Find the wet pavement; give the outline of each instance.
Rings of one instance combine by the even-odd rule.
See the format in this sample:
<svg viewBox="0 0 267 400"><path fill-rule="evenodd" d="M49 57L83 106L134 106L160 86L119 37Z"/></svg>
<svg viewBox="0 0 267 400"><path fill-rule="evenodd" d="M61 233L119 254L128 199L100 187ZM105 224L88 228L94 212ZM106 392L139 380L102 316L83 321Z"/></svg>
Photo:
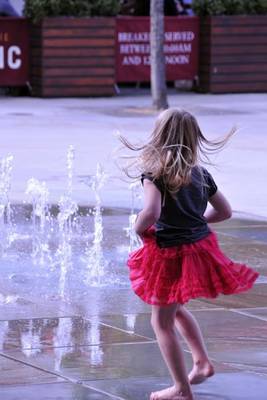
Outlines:
<svg viewBox="0 0 267 400"><path fill-rule="evenodd" d="M91 287L75 286L83 272L80 261L71 272L72 291L68 290L63 301L57 294L57 276L47 271L29 263L19 264L25 245L21 241L9 259L2 256L0 264L0 400L148 400L150 392L164 388L170 384L170 378L160 355L150 323L150 307L137 298L128 286ZM252 290L240 295L190 301L187 305L199 322L216 369L215 377L193 388L196 400L267 400L267 234L266 171L267 165L266 94L209 95L172 92L169 96L170 105L189 109L198 119L201 127L207 136L213 139L226 133L236 124L240 129L225 150L212 159L217 168L209 167L216 181L233 205L235 219L215 225L221 247L229 257L252 266L261 274ZM1 158L11 154L15 156L12 176L10 198L17 211L16 219L24 231L23 214L27 181L32 177L46 182L50 193L49 203L56 204L67 189L66 152L70 143L76 147L73 182L73 200L87 207L95 204L95 195L83 182L95 174L97 162L101 163L110 176L101 193L102 204L105 208L104 229L104 249L125 280L127 274L125 263L125 231L132 202L129 183L122 180L122 172L117 166L119 153L113 150L119 145L114 133L119 131L134 143L144 140L151 131L156 115L152 107L149 93L135 95L124 93L112 99L43 99L0 97L1 133L0 138ZM78 237L80 243L74 243L76 253L80 256L80 246L86 242L86 236L91 227L84 218L85 224ZM190 353L182 340L188 371L192 365Z"/></svg>
<svg viewBox="0 0 267 400"><path fill-rule="evenodd" d="M161 389L170 384L170 378L161 357L150 323L150 308L133 295L129 287L120 288L112 287L108 291L102 288L93 288L88 297L72 302L57 299L44 301L25 296L15 301L7 302L7 296L0 306L0 400L95 400L121 399L128 400L148 400L150 391ZM252 291L234 296L222 296L214 300L200 299L190 302L188 306L200 324L210 355L216 369L216 375L204 383L193 388L196 400L267 400L267 273L267 222L234 219L214 226L222 246L228 256L253 266L261 274ZM190 353L182 340L187 367L189 371L192 365Z"/></svg>

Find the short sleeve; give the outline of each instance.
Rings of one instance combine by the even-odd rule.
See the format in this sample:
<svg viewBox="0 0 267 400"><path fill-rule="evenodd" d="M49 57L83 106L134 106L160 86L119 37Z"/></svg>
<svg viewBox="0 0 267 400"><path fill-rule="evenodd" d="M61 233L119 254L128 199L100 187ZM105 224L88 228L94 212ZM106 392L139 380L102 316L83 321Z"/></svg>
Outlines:
<svg viewBox="0 0 267 400"><path fill-rule="evenodd" d="M164 190L163 191L163 186L161 182L159 181L161 180L156 179L151 176L151 174L147 173L143 173L141 176L141 182L143 186L144 179L147 179L154 183L158 190L162 193Z"/></svg>
<svg viewBox="0 0 267 400"><path fill-rule="evenodd" d="M217 191L218 189L216 184L211 174L206 170L205 171L205 179L208 186L208 197L212 197Z"/></svg>

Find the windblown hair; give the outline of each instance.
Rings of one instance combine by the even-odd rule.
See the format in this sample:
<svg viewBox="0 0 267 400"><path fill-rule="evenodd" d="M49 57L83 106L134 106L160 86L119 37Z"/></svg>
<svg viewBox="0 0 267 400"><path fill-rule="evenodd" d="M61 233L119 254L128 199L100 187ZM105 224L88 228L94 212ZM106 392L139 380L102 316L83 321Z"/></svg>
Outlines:
<svg viewBox="0 0 267 400"><path fill-rule="evenodd" d="M234 127L223 139L214 141L207 139L202 133L195 117L187 111L176 108L169 108L161 113L156 121L155 127L148 142L141 146L132 145L128 140L121 136L120 139L125 146L132 150L141 152L131 165L137 167L139 171L151 174L151 177L155 179L162 178L167 190L173 194L177 192L182 185L186 185L190 183L191 174L192 168L201 162L211 164L208 154L221 150L226 144L235 131ZM128 168L123 169L130 176Z"/></svg>

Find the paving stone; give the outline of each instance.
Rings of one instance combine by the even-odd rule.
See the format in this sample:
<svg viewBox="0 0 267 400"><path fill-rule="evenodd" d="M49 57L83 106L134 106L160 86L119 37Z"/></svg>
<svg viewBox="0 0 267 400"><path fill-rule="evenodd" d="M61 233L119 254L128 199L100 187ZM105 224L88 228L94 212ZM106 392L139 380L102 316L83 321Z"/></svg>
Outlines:
<svg viewBox="0 0 267 400"><path fill-rule="evenodd" d="M87 388L82 386L78 384L66 383L58 383L56 384L51 383L43 385L44 384L32 385L15 385L9 386L5 385L1 385L1 399L6 400L73 400L115 400L114 396L110 396L92 389Z"/></svg>
<svg viewBox="0 0 267 400"><path fill-rule="evenodd" d="M27 356L25 352L19 349L5 352L5 354L10 355L20 360L25 361L35 366L52 371L58 372L64 376L81 380L85 380L113 378L135 376L161 376L166 375L166 368L162 360L156 343L147 343L140 344L135 343L129 344L105 345L98 345L85 347L67 348L41 348L39 352L27 350ZM188 360L191 360L188 354Z"/></svg>
<svg viewBox="0 0 267 400"><path fill-rule="evenodd" d="M150 322L151 318L151 313L144 313L140 314L128 314L100 315L100 321L111 326L116 327L120 329L150 338L155 339L155 335ZM219 307L214 307L210 304L204 303L200 301L191 301L187 307L190 311L194 313L198 310L202 310L204 312L215 308L219 310Z"/></svg>
<svg viewBox="0 0 267 400"><path fill-rule="evenodd" d="M230 308L250 308L265 307L267 303L267 284L260 283L254 285L253 288L246 292L240 294L225 296L220 296L215 299L202 299L203 302L221 307Z"/></svg>
<svg viewBox="0 0 267 400"><path fill-rule="evenodd" d="M0 386L1 384L0 393L0 399L6 400L2 395L2 385L6 385L10 386L24 384L28 384L43 383L45 384L53 382L60 382L63 380L56 376L22 363L5 357L0 354Z"/></svg>
<svg viewBox="0 0 267 400"><path fill-rule="evenodd" d="M266 263L267 251L267 243L263 243L242 238L238 237L234 237L231 233L231 230L225 230L224 231L220 230L217 231L218 235L219 243L222 249L228 257L237 262L243 263L257 270L260 274L265 275L267 274L267 267ZM267 238L267 231L266 236Z"/></svg>
<svg viewBox="0 0 267 400"><path fill-rule="evenodd" d="M267 355L267 342L260 342L256 340L245 339L241 340L237 341L226 340L216 341L208 341L206 342L209 354L211 358L215 359L219 362L227 363L241 370L246 371L250 371L264 375L267 379L267 367L266 363Z"/></svg>
<svg viewBox="0 0 267 400"><path fill-rule="evenodd" d="M256 374L244 372L236 372L234 373L221 373L216 375L211 379L196 387L195 391L196 395L196 400L266 400L267 386L267 378Z"/></svg>
<svg viewBox="0 0 267 400"><path fill-rule="evenodd" d="M195 400L266 400L267 382L265 378L251 373L232 371L228 371L226 372L220 372L200 385L193 386L193 391ZM112 393L122 397L127 400L148 399L150 392L164 389L172 384L168 377L161 377L157 378L153 377L137 377L139 378L119 379L112 379L90 382L92 386L99 388L104 388Z"/></svg>
<svg viewBox="0 0 267 400"><path fill-rule="evenodd" d="M225 233L231 237L235 237L246 241L252 241L263 242L267 246L267 225L266 221L260 221L248 220L233 218L233 219L222 222L224 223L214 224L214 227L217 232Z"/></svg>
<svg viewBox="0 0 267 400"><path fill-rule="evenodd" d="M263 321L251 318L251 317L227 310L211 310L206 312L198 311L192 311L197 320L201 328L203 334L205 338L215 340L220 339L225 340L229 339L236 340L240 338L247 338L248 341L256 339L260 342L267 341L267 323Z"/></svg>
<svg viewBox="0 0 267 400"><path fill-rule="evenodd" d="M79 317L52 318L40 319L28 319L9 321L0 321L0 347L3 351L15 348L20 348L26 354L36 351L38 352L40 348L47 347L62 348L79 346L98 345L104 343L117 343L142 341L146 340L133 334L124 332L120 330L101 324L98 316L92 317L90 321Z"/></svg>
<svg viewBox="0 0 267 400"><path fill-rule="evenodd" d="M45 303L40 299L35 299L36 301L31 300L25 297L19 297L14 293L10 294L3 291L0 285L0 291L1 295L0 302L0 321L13 320L19 319L40 318L46 318L61 317L71 315L73 315L73 309L74 308L62 301L46 301Z"/></svg>
<svg viewBox="0 0 267 400"><path fill-rule="evenodd" d="M74 348L43 348L37 353L28 351L26 356L21 350L6 351L6 353L20 360L25 361L35 366L59 373L65 377L86 381L102 379L108 379L136 377L158 377L167 376L168 372L160 354L157 343L147 343L140 343L109 345L81 347ZM215 362L215 366L218 372L223 371L233 370L233 367ZM191 354L188 352L184 353L187 368L190 370L192 366Z"/></svg>
<svg viewBox="0 0 267 400"><path fill-rule="evenodd" d="M267 321L267 307L263 308L247 309L240 309L237 311L248 315L252 317L257 317L263 320Z"/></svg>

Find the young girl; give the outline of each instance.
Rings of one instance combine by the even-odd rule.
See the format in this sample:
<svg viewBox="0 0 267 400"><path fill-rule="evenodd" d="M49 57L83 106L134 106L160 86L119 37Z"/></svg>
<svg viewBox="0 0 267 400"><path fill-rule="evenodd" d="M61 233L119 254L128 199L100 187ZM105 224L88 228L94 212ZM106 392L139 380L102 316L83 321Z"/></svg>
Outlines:
<svg viewBox="0 0 267 400"><path fill-rule="evenodd" d="M195 118L188 112L173 108L165 111L160 114L150 140L147 144L140 148L131 145L123 138L123 143L132 150L142 150L139 159L143 173L141 178L144 188L144 208L138 215L135 225L136 232L143 241L143 247L130 254L128 262L132 287L136 294L147 303L152 305L152 317L151 321L163 357L173 380L173 386L164 390L152 393L149 400L194 400L190 384L198 384L214 374L214 368L208 356L199 327L195 319L182 305L188 301L200 297L214 298L220 294L230 294L242 292L251 288L258 274L246 266L232 262L219 249L215 234L211 230L207 223L219 222L231 217L231 208L227 200L218 189L210 173L199 164L203 156L207 158L207 151L221 149L231 136L233 131L222 141L212 142L204 137ZM187 377L182 351L176 333L176 328L185 339L191 351L193 359L193 369ZM205 213L208 201L213 208Z"/></svg>

